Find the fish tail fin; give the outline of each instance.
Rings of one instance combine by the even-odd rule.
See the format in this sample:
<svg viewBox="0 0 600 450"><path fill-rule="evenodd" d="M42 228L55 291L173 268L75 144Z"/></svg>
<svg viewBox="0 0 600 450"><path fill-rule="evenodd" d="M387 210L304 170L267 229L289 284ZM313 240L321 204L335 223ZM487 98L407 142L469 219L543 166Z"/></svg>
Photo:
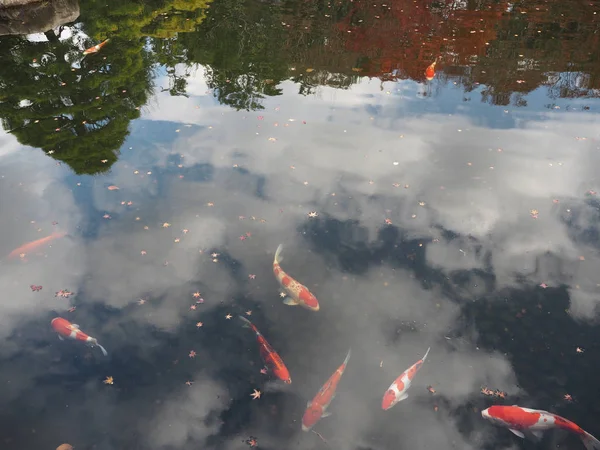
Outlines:
<svg viewBox="0 0 600 450"><path fill-rule="evenodd" d="M583 443L587 450L600 450L600 441L597 439L592 435L591 434L584 431L585 432L581 435L581 439Z"/></svg>
<svg viewBox="0 0 600 450"><path fill-rule="evenodd" d="M351 349L349 349L346 357L343 363L343 364L345 367L348 363L351 355Z"/></svg>
<svg viewBox="0 0 600 450"><path fill-rule="evenodd" d="M429 353L430 349L430 347L429 347L426 352L422 359L422 361L425 361Z"/></svg>
<svg viewBox="0 0 600 450"><path fill-rule="evenodd" d="M243 327L246 328L253 328L253 325L249 320L244 317L240 315L241 316L237 316L245 323L243 323Z"/></svg>
<svg viewBox="0 0 600 450"><path fill-rule="evenodd" d="M283 245L281 244L279 244L275 253L274 260L274 262L279 263L281 260L280 254L283 248Z"/></svg>
<svg viewBox="0 0 600 450"><path fill-rule="evenodd" d="M101 345L97 343L96 344L100 349L105 357L109 355L108 354L104 347Z"/></svg>

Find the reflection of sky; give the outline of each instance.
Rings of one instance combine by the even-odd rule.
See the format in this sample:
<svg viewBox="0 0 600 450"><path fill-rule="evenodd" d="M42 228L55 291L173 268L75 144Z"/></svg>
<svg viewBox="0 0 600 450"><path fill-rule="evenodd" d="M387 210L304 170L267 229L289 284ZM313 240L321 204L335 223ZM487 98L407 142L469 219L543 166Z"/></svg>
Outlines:
<svg viewBox="0 0 600 450"><path fill-rule="evenodd" d="M590 362L599 351L587 322L596 319L598 204L590 190L598 190L598 119L594 112L562 108L582 101L557 102L561 109L549 110L542 89L527 96L528 108L494 107L480 102L477 91L466 94L450 85L439 88L434 97L420 98L423 87L412 82L384 83L368 79L346 91L320 87L316 97L297 96L297 86L286 81L283 96L267 98L262 112L238 112L217 104L198 69L187 85L190 98L159 94L144 108L142 118L131 125L120 159L106 176L78 177L35 149L20 147L11 135L0 136L0 200L4 255L24 243L63 229L70 235L21 260L3 260L0 282L5 294L0 309L2 427L0 437L22 448L50 448L67 441L79 448L113 449L130 448L240 448L249 435L257 436L262 448L314 448L324 444L315 433L302 434L299 422L306 404L352 348L352 357L327 418L315 428L337 448L476 449L517 447L518 440L482 422L478 411L498 401L479 394L482 385L506 391L510 403L563 413L593 433L600 434L599 426L587 416L594 401L586 398L584 389L593 388ZM320 313L282 306L270 267L277 244L285 243L282 267L314 291L322 304ZM293 384L286 387L263 376L254 336L224 315L247 312L290 367ZM48 326L55 312L78 324L109 349L108 360L96 351L58 341ZM383 413L380 398L395 377L421 357L429 345L432 350L405 401ZM538 350L540 373L523 355ZM61 288L77 293L68 299L53 296ZM249 395L255 387L264 391L260 400L252 401ZM568 406L561 397L569 391L578 402ZM206 302L191 311L198 290ZM537 325L560 327L565 337ZM115 385L103 385L103 377L114 376ZM41 292L30 292L30 284L43 285ZM163 76L155 85L169 85ZM577 345L587 350L576 356Z"/></svg>

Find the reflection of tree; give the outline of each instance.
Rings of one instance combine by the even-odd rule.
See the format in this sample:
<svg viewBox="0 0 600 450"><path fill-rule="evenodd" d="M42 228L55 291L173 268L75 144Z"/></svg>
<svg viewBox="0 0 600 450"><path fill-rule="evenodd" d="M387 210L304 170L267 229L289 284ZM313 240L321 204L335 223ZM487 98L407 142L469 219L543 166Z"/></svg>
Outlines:
<svg viewBox="0 0 600 450"><path fill-rule="evenodd" d="M41 148L53 157L70 165L75 172L91 174L108 170L117 159L118 151L127 136L129 122L139 116L139 109L146 101L151 91L152 67L155 56L144 48L148 35L171 39L179 32L193 30L205 17L208 0L185 1L179 0L149 1L143 4L131 1L113 0L92 0L82 3L81 18L85 32L92 38L85 43L88 47L110 36L111 41L100 53L83 58L74 38L62 40L52 32L46 32L47 42L33 42L21 37L3 37L0 47L0 115L4 128L13 133L22 144Z"/></svg>
<svg viewBox="0 0 600 450"><path fill-rule="evenodd" d="M78 68L73 62L82 58L75 39L61 40L52 32L45 33L50 42L33 42L17 37L3 38L0 53L0 111L3 125L14 133L21 143L39 147L71 165L78 173L95 173L109 168L127 134L129 121L136 118L150 91L152 70L156 62L165 68L169 84L163 88L173 95L186 95L188 72L199 63L205 67L207 83L221 103L245 110L261 109L264 97L281 95L280 83L288 78L299 84L300 94L311 94L324 85L345 89L358 81L360 74L385 80L408 78L424 82L424 69L437 57L438 80L460 84L469 92L481 85L482 100L493 104L525 106L525 94L540 86L547 86L550 97L575 97L598 96L600 85L600 24L589 3L565 3L558 0L509 3L503 0L436 1L428 6L409 0L398 0L385 5L362 0L330 2L287 0L272 2L254 0L165 0L87 0L81 4L82 29L91 38L84 43L89 46L109 37L113 40L99 54L85 57Z"/></svg>
<svg viewBox="0 0 600 450"><path fill-rule="evenodd" d="M129 121L139 116L138 107L146 101L150 85L149 64L141 46L133 46L127 42L116 40L104 49L101 55L93 55L82 60L79 68L69 63L77 57L77 49L71 40L43 42L32 42L20 37L4 38L0 49L0 114L4 128L13 133L22 144L41 148L57 159L70 165L76 173L95 173L107 170L117 159L116 153L126 137Z"/></svg>
<svg viewBox="0 0 600 450"><path fill-rule="evenodd" d="M241 108L251 108L269 93L261 83L266 79L277 81L289 78L298 83L302 94L312 93L321 84L344 89L358 80L357 73L379 78L383 81L407 78L425 82L424 69L437 58L440 81L459 83L469 92L483 84L482 100L492 104L526 106L525 94L540 86L546 85L550 96L570 97L596 96L600 71L600 28L593 4L578 3L572 7L558 0L515 3L486 0L468 1L440 0L428 6L409 0L402 0L376 5L366 0L342 1L333 3L285 1L277 5L251 0L232 5L230 0L216 0L212 18L201 26L195 44L204 50L194 52L194 60L208 65L209 84L220 101ZM267 50L257 54L256 49L264 49L267 42Z"/></svg>
<svg viewBox="0 0 600 450"><path fill-rule="evenodd" d="M542 85L548 86L548 96L553 97L597 97L600 86L600 21L594 11L594 3L568 3L556 1L546 2L536 0L531 2L514 4L512 13L503 17L497 24L497 39L490 43L487 55L480 61L476 76L478 81L489 86L491 95L483 99L496 104L508 104L511 99L516 105L520 98L512 93L528 92Z"/></svg>
<svg viewBox="0 0 600 450"><path fill-rule="evenodd" d="M262 109L261 100L266 95L272 96L281 94L281 90L275 86L288 75L288 60L284 55L281 44L284 34L281 24L279 7L277 5L265 4L251 0L218 0L211 7L212 20L205 21L197 32L185 34L179 38L185 48L189 63L198 63L208 66L206 72L208 86L214 90L214 95L220 102L236 108L249 110Z"/></svg>
<svg viewBox="0 0 600 450"><path fill-rule="evenodd" d="M106 36L116 34L131 41L138 41L152 38L151 45L156 62L167 67L167 73L170 84L169 90L172 95L185 95L187 83L184 76L178 76L174 66L179 63L185 62L184 48L179 44L180 34L194 31L206 18L206 13L212 0L150 0L143 2L116 0L89 0L86 5L86 9L93 15L93 19L86 23L86 28L98 41Z"/></svg>

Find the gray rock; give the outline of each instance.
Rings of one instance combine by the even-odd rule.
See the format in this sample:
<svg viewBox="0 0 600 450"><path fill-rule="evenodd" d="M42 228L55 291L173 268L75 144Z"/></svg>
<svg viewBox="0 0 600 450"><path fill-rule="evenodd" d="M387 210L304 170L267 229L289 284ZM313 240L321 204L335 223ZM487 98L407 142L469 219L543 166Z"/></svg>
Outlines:
<svg viewBox="0 0 600 450"><path fill-rule="evenodd" d="M78 18L80 13L78 0L46 0L42 1L20 0L0 0L0 36L5 35L11 35L30 34L43 32L54 29L66 23L73 22Z"/></svg>

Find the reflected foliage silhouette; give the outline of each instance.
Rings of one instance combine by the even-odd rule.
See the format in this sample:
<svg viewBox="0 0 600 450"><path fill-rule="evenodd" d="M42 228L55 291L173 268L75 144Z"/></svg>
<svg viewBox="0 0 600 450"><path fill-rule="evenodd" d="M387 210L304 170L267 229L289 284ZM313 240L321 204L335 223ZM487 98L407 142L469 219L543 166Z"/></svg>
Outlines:
<svg viewBox="0 0 600 450"><path fill-rule="evenodd" d="M461 3L445 0L422 4L406 0L378 4L366 0L325 2L230 0L154 0L147 2L111 0L82 0L76 26L84 32L83 43L76 31L67 38L62 27L45 33L47 41L29 40L22 36L7 36L0 39L0 116L4 128L14 134L22 144L37 147L70 166L78 175L104 172L115 162L131 121L141 115L139 111L153 92L153 79L159 66L166 71L168 85L158 87L174 96L188 96L187 78L197 70L204 70L209 89L220 103L242 110L261 110L264 97L281 95L283 80L296 82L299 95L314 95L322 85L347 90L364 75L386 81L407 79L439 85L450 83L460 84L466 92L478 90L482 101L497 105L526 106L526 94L543 85L550 98L598 97L600 66L599 20L592 3L578 2L573 5L557 1L509 2L480 0ZM112 41L99 54L82 57L81 50L110 37ZM437 60L435 80L426 82L424 69Z"/></svg>

